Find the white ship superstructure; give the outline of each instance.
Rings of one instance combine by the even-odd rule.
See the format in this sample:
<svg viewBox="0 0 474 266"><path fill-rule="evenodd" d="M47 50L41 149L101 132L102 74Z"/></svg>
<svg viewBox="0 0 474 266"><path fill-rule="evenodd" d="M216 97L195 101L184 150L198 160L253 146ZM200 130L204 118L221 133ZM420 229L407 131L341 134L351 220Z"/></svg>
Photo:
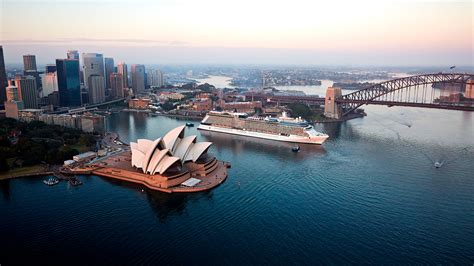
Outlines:
<svg viewBox="0 0 474 266"><path fill-rule="evenodd" d="M214 112L208 113L197 129L217 132L265 139L296 143L322 144L329 136L317 131L307 122L300 118L293 118L287 117L285 112L280 118L268 118L249 117L244 113Z"/></svg>

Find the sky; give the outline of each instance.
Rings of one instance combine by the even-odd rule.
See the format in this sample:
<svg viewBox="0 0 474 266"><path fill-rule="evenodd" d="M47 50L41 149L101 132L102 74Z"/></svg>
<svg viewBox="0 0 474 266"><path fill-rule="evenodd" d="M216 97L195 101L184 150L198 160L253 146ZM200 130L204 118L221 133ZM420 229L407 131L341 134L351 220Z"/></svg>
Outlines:
<svg viewBox="0 0 474 266"><path fill-rule="evenodd" d="M390 1L360 0L272 0L190 0L60 0L56 1L24 0L0 0L0 43L4 47L5 63L20 63L24 54L36 54L38 64L52 63L57 58L64 58L67 49L76 49L80 52L97 52L127 63L162 64L287 64L310 65L385 65L389 66L432 65L474 65L474 0L463 1L395 0Z"/></svg>

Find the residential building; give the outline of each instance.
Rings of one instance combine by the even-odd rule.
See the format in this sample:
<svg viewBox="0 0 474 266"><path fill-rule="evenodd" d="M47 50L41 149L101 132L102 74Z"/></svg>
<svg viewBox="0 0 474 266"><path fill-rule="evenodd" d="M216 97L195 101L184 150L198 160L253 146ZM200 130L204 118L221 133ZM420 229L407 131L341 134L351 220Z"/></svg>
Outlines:
<svg viewBox="0 0 474 266"><path fill-rule="evenodd" d="M39 120L39 116L44 112L42 109L21 109L23 110L19 110L18 119L19 120L27 122L35 121Z"/></svg>
<svg viewBox="0 0 474 266"><path fill-rule="evenodd" d="M160 101L175 100L180 100L184 98L184 95L180 93L172 92L161 92L158 97L158 98Z"/></svg>
<svg viewBox="0 0 474 266"><path fill-rule="evenodd" d="M4 103L5 107L5 117L10 118L12 118L18 120L19 118L19 111L25 108L22 101L7 101Z"/></svg>
<svg viewBox="0 0 474 266"><path fill-rule="evenodd" d="M207 111L208 111L212 110L213 106L212 101L211 99L203 99L193 102L193 109L200 112Z"/></svg>
<svg viewBox="0 0 474 266"><path fill-rule="evenodd" d="M149 104L151 103L151 100L149 99L131 99L128 103L130 109L147 109Z"/></svg>
<svg viewBox="0 0 474 266"><path fill-rule="evenodd" d="M81 121L81 127L82 131L86 132L90 132L105 133L106 131L106 125L105 116L90 114L91 113L87 113L83 115L82 115L80 119Z"/></svg>
<svg viewBox="0 0 474 266"><path fill-rule="evenodd" d="M255 111L255 108L262 108L262 102L258 101L242 102L228 102L220 101L219 105L223 110L228 111L246 112L251 113Z"/></svg>
<svg viewBox="0 0 474 266"><path fill-rule="evenodd" d="M164 86L164 84L163 73L158 69L154 70L152 70L148 71L147 76L148 81L148 85L151 87L160 87Z"/></svg>

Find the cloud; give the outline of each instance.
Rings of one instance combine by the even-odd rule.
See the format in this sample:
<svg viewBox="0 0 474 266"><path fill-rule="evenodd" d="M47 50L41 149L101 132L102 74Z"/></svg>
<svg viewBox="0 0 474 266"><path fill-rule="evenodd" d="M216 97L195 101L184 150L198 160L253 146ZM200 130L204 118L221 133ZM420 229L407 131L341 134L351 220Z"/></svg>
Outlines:
<svg viewBox="0 0 474 266"><path fill-rule="evenodd" d="M115 43L125 44L132 45L140 45L165 46L185 46L190 44L184 41L174 40L168 41L148 39L139 39L117 38L58 38L56 39L12 39L2 40L2 43L7 44L27 45L28 44L40 44L61 45L74 43L75 44L88 44L101 45L99 44L109 45Z"/></svg>

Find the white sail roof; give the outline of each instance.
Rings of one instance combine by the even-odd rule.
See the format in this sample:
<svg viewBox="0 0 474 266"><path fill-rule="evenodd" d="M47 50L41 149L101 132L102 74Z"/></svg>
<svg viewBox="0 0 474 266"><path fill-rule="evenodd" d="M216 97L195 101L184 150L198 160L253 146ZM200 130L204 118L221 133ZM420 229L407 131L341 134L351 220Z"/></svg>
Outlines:
<svg viewBox="0 0 474 266"><path fill-rule="evenodd" d="M168 132L163 138L164 144L165 144L165 148L167 148L171 151L174 151L174 146L178 138L183 138L184 136L184 132L185 126L180 126Z"/></svg>
<svg viewBox="0 0 474 266"><path fill-rule="evenodd" d="M190 136L183 138L177 146L175 152L174 151L174 156L178 157L183 161L188 151L191 147L196 141L196 137L197 136L194 135Z"/></svg>
<svg viewBox="0 0 474 266"><path fill-rule="evenodd" d="M152 144L148 147L146 148L148 149L145 154L142 166L144 174L145 173L146 173L149 162L155 150L159 144L162 140L163 139L159 138L157 139L151 143Z"/></svg>
<svg viewBox="0 0 474 266"><path fill-rule="evenodd" d="M151 159L147 169L147 172L153 175L156 171L156 169L162 159L169 154L169 150L167 149L166 149L159 151L155 151L152 158Z"/></svg>
<svg viewBox="0 0 474 266"><path fill-rule="evenodd" d="M183 161L185 162L187 161L191 161L196 162L202 154L204 154L212 144L212 142L197 142L199 143L195 143L188 152L186 156Z"/></svg>
<svg viewBox="0 0 474 266"><path fill-rule="evenodd" d="M159 173L159 174L163 174L167 169L175 163L179 161L180 159L177 157L168 156L162 160L155 171Z"/></svg>
<svg viewBox="0 0 474 266"><path fill-rule="evenodd" d="M146 152L151 144L152 146L153 141L146 139L138 139L137 144L138 144L137 149L141 151L142 153L146 153Z"/></svg>
<svg viewBox="0 0 474 266"><path fill-rule="evenodd" d="M144 152L143 154L139 149L138 151L138 144L134 142L131 142L130 145L132 152L132 161L131 159L132 166L134 166L141 169L144 156Z"/></svg>
<svg viewBox="0 0 474 266"><path fill-rule="evenodd" d="M177 162L196 161L204 154L212 143L210 142L204 142L196 143L196 137L195 135L184 137L184 132L185 126L180 126L168 132L163 138L159 138L154 141L146 139L138 139L137 143L131 141L130 146L132 154L132 158L131 162L132 166L142 169L143 173L154 175L156 173L163 174L170 167Z"/></svg>

